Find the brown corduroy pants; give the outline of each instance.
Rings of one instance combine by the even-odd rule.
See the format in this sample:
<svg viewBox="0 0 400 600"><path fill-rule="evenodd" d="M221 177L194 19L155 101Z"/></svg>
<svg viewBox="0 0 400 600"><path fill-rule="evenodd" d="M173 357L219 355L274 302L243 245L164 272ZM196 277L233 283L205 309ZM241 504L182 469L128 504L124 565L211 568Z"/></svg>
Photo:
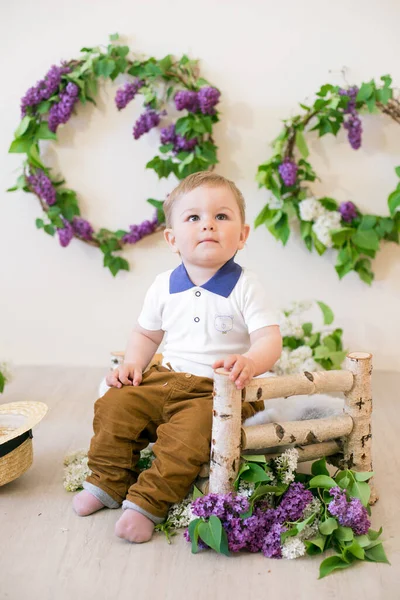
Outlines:
<svg viewBox="0 0 400 600"><path fill-rule="evenodd" d="M185 498L197 476L202 465L209 462L212 424L213 379L172 371L157 364L144 373L140 386L125 386L121 388L112 388L96 402L93 426L94 434L90 444L88 465L92 472L87 481L101 489L119 503L126 499L156 518L165 518L170 505ZM156 458L150 468L140 473L137 468L140 452L150 442L155 442L153 449ZM246 419L263 408L263 403L243 404L242 419Z"/></svg>

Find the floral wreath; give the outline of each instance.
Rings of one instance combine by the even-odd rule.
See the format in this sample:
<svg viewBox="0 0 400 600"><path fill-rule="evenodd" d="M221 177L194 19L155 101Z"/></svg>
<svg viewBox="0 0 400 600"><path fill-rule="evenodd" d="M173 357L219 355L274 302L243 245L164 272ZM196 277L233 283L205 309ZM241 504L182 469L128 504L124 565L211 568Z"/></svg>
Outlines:
<svg viewBox="0 0 400 600"><path fill-rule="evenodd" d="M170 54L160 60L129 58L130 50L128 46L116 44L118 33L110 36L110 43L104 52L100 47L82 49L83 58L63 62L60 66L52 66L43 79L27 91L21 102L22 119L8 152L26 154L22 173L9 191L21 190L34 193L38 198L47 220L36 219L36 226L52 236L57 232L61 246L66 247L74 237L99 248L104 253L104 264L114 276L122 269L129 270L128 262L114 253L123 249L125 244L132 244L161 228L164 222L163 201L151 199L146 200L157 209L155 217L138 225L131 225L128 230L111 231L103 228L96 232L88 221L81 217L76 191L63 187L64 181L53 177L49 169L42 162L40 156L40 144L42 140L57 140L56 132L59 126L68 122L77 103L95 102L99 79L103 82L108 79L114 80L120 75L126 74L131 78L116 91L115 102L118 110L122 110L140 93L143 97L145 110L139 117L133 127L133 136L136 140L159 124L167 114L168 105L173 101L178 111L186 111L185 115L161 128L159 154L147 163L146 168L153 169L161 179L173 173L179 180L196 171L212 169L217 162L216 147L212 138L213 126L219 120L216 108L221 92L199 76L197 61L190 60L186 55L176 61Z"/></svg>
<svg viewBox="0 0 400 600"><path fill-rule="evenodd" d="M311 197L305 182L313 182L317 176L307 159L309 154L304 135L306 131L318 131L320 137L329 133L337 135L342 125L347 130L349 143L355 151L361 146L362 126L359 111L366 109L371 113L382 112L400 124L400 101L393 96L390 75L380 77L383 84L379 87L374 80L362 84L360 88L353 86L346 89L329 84L323 85L317 94L317 98L312 106L299 104L305 113L284 121L284 129L274 141L272 158L258 167L257 182L272 192L272 196L257 217L255 227L264 224L273 235L285 245L290 235L290 219L296 216L300 224L301 237L310 252L314 246L320 256L331 246L339 251L335 267L340 279L351 271L356 271L363 281L370 285L374 277L370 259L374 258L382 240L399 243L400 219L400 182L388 198L389 216L385 217L364 213L351 201L343 202L339 205L337 201L327 197L319 198ZM301 158L295 158L295 150L300 153ZM398 178L400 174L400 166L395 169Z"/></svg>

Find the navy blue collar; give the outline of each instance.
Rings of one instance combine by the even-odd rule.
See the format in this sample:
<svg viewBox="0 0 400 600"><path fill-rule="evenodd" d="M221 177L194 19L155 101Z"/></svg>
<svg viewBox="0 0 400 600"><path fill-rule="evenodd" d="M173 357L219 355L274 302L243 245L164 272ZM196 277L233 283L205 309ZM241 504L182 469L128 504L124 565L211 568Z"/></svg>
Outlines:
<svg viewBox="0 0 400 600"><path fill-rule="evenodd" d="M170 274L169 289L170 294L182 292L195 287L200 287L211 292L227 298L231 293L238 281L242 272L242 267L234 262L234 256L216 272L213 277L201 286L195 286L191 280L183 263Z"/></svg>

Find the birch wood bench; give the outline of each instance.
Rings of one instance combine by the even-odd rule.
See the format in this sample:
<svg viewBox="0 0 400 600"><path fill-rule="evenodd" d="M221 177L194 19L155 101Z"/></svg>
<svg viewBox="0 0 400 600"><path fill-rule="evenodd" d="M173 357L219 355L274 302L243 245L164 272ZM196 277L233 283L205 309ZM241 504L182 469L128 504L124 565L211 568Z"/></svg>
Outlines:
<svg viewBox="0 0 400 600"><path fill-rule="evenodd" d="M214 379L214 395L213 420L210 465L205 465L199 477L209 476L208 492L213 493L227 493L233 490L233 485L239 469L241 452L251 450L256 451L265 450L267 460L278 455L275 448L293 446L298 449L300 463L325 457L329 463L341 469L351 469L357 471L372 471L371 445L372 441L371 425L372 405L371 389L372 355L360 351L347 354L345 370L308 372L292 375L253 379L245 389L239 391L228 378L229 372L217 368ZM266 401L281 397L285 398L295 395L308 395L332 392L344 393L344 411L342 415L327 418L266 424L241 427L242 402ZM116 352L111 354L113 367L123 360L123 352ZM371 489L370 504L374 503L378 498L372 478L369 482ZM151 364L160 364L163 356L156 353ZM268 452L268 448L274 448L275 452Z"/></svg>

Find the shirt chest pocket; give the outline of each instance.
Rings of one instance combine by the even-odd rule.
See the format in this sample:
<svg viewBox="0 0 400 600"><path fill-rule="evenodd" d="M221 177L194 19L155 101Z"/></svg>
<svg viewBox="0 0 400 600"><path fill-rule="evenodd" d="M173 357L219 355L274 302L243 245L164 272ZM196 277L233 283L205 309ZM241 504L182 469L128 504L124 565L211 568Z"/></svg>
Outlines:
<svg viewBox="0 0 400 600"><path fill-rule="evenodd" d="M225 334L232 330L233 328L233 316L231 315L224 315L216 314L214 320L214 326L217 331L222 333Z"/></svg>

